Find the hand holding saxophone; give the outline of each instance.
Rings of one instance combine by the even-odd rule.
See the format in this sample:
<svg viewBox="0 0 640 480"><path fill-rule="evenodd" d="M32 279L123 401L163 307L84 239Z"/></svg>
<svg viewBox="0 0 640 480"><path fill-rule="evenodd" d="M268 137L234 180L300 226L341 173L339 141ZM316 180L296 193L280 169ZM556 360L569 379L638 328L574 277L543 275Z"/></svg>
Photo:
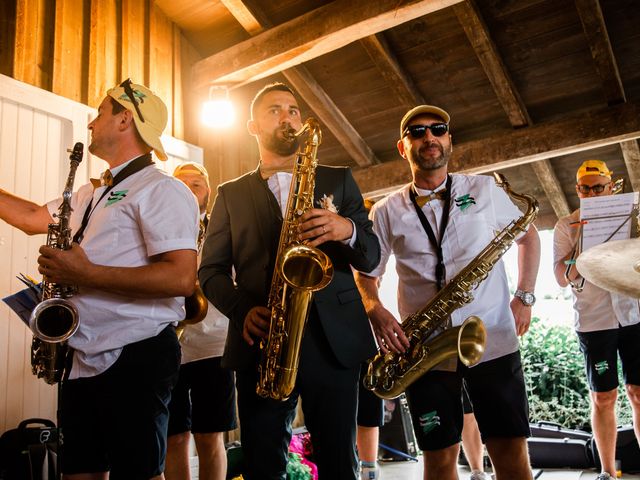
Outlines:
<svg viewBox="0 0 640 480"><path fill-rule="evenodd" d="M89 260L84 250L76 243L72 243L70 249L64 250L45 245L41 246L39 250L38 264L39 264L38 270L49 282L72 285L83 285L82 279L89 276L88 274L93 264Z"/></svg>
<svg viewBox="0 0 640 480"><path fill-rule="evenodd" d="M268 337L270 323L271 311L269 308L262 306L255 306L247 314L244 321L242 334L244 339L249 345L253 346L255 342L254 338L256 337L261 339Z"/></svg>
<svg viewBox="0 0 640 480"><path fill-rule="evenodd" d="M302 241L308 240L306 244L310 246L315 247L329 241L341 241L350 239L353 233L353 225L351 221L337 214L326 209L321 209L315 208L309 210L300 217L299 238Z"/></svg>
<svg viewBox="0 0 640 480"><path fill-rule="evenodd" d="M404 353L410 344L400 324L395 318L390 311L383 307L382 304L379 304L368 312L369 318L373 328L377 342L381 351L385 354L391 351L395 353Z"/></svg>

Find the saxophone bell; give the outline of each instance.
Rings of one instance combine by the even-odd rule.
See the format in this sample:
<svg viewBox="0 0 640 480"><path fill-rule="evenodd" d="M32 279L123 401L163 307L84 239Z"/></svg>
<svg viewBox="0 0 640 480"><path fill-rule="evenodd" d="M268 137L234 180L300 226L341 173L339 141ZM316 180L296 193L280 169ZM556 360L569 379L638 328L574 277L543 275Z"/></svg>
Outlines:
<svg viewBox="0 0 640 480"><path fill-rule="evenodd" d="M50 298L39 303L32 312L30 319L29 325L35 337L45 342L52 343L60 343L65 341L77 332L79 324L79 317L77 307L71 302L63 298Z"/></svg>

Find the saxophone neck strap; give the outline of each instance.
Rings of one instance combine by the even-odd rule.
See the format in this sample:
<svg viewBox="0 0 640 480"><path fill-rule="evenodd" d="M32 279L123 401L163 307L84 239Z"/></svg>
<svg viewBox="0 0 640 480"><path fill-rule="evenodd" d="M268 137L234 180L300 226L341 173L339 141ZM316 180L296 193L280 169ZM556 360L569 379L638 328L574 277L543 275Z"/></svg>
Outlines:
<svg viewBox="0 0 640 480"><path fill-rule="evenodd" d="M128 177L136 173L146 167L153 164L152 155L149 153L138 157L131 162L113 177L113 182L111 187L105 188L95 205L97 206L107 193L111 192L114 187ZM73 240L74 243L80 243L82 240L91 215L95 209L93 206L93 199L92 199L85 210L82 221L80 226L74 235Z"/></svg>
<svg viewBox="0 0 640 480"><path fill-rule="evenodd" d="M430 242L436 252L438 261L435 272L438 291L443 289L446 271L443 259L442 244L442 239L448 223L451 199L451 192L452 176L447 174L444 199L444 204L441 222L441 227L437 238L421 207L418 205L415 185L412 185L409 191L410 198L415 208L417 215Z"/></svg>

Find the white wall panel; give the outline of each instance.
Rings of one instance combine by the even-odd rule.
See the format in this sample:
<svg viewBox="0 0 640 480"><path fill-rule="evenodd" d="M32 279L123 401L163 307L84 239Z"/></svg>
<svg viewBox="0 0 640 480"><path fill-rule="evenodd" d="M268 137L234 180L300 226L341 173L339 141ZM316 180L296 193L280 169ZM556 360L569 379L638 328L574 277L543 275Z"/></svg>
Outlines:
<svg viewBox="0 0 640 480"><path fill-rule="evenodd" d="M69 161L67 151L78 141L85 144L85 156L76 173L75 185L76 189L106 168L105 162L89 154L86 148L90 139L87 124L96 111L84 105L0 75L0 188L40 204L60 196L68 175ZM30 357L31 333L22 322L4 303L0 301L0 433L16 426L21 420L31 417L43 417L55 420L57 389L31 374ZM22 285L16 278L17 273L26 273L39 280L36 264L38 249L46 240L46 235L28 236L0 220L0 298L22 289ZM202 149L166 136L162 139L170 158L163 166L169 173L181 161L190 160L202 163Z"/></svg>

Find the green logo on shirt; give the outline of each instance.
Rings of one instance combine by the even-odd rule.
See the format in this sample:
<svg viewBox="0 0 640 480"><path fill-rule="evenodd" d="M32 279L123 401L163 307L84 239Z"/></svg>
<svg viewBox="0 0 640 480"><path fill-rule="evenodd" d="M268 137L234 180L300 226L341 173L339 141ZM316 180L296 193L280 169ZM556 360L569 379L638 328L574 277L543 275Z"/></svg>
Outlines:
<svg viewBox="0 0 640 480"><path fill-rule="evenodd" d="M595 369L598 374L598 375L602 375L609 369L607 361L602 361L600 362L599 362L594 365Z"/></svg>
<svg viewBox="0 0 640 480"><path fill-rule="evenodd" d="M470 205L476 204L474 197L473 198L470 194L466 194L455 198L456 207L457 205L460 209L462 211L466 210Z"/></svg>
<svg viewBox="0 0 640 480"><path fill-rule="evenodd" d="M424 434L427 434L440 425L440 418L437 414L437 411L433 411L425 414L419 417L419 423L422 429Z"/></svg>
<svg viewBox="0 0 640 480"><path fill-rule="evenodd" d="M124 190L120 191L110 192L110 193L105 206L107 207L125 198L128 191L129 190Z"/></svg>

